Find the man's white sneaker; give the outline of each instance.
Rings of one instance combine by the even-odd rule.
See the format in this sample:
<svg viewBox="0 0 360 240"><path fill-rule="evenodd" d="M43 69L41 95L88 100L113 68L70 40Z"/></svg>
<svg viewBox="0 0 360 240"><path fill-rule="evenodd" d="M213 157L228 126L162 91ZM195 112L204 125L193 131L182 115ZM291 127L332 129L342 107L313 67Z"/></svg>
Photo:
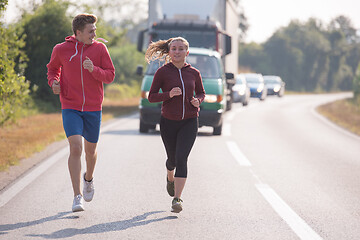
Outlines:
<svg viewBox="0 0 360 240"><path fill-rule="evenodd" d="M83 201L83 197L79 194L80 195L75 196L73 201L72 210L73 212L84 211Z"/></svg>
<svg viewBox="0 0 360 240"><path fill-rule="evenodd" d="M84 173L83 178L83 183L84 181L83 188L83 197L86 202L90 202L93 198L94 194L94 183L93 179L89 182L85 180L85 174L87 173Z"/></svg>

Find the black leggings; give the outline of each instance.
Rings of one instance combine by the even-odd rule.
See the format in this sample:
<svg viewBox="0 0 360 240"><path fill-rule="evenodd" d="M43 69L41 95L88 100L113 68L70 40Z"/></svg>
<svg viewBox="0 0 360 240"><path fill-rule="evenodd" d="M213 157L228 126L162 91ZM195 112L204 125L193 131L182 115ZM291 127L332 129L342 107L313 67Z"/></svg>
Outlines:
<svg viewBox="0 0 360 240"><path fill-rule="evenodd" d="M160 129L161 135L166 151L167 155L166 168L171 171L176 168L175 177L187 178L187 161L191 150L196 138L198 130L198 118L194 118L177 121L171 120L161 117L160 124Z"/></svg>

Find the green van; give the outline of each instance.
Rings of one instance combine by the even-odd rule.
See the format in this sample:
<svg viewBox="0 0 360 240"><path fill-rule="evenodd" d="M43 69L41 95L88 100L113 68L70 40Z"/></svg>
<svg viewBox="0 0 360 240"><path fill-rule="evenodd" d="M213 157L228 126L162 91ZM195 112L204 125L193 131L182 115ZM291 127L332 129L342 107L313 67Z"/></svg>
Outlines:
<svg viewBox="0 0 360 240"><path fill-rule="evenodd" d="M232 73L225 74L224 72L220 54L218 52L207 49L197 48L189 48L189 55L187 58L187 62L199 70L202 76L203 83L206 94L204 102L200 105L199 120L199 127L204 126L208 126L213 127L213 135L221 135L223 120L223 116L226 110L227 98L226 99L227 89L226 79L231 79L234 77ZM163 64L158 61L154 61L149 64L144 76L141 87L141 98L139 107L140 111L140 124L139 131L142 133L146 133L151 129L155 129L157 124L160 122L161 108L161 103L150 103L147 98L156 70ZM138 74L142 74L142 66L140 66L137 71Z"/></svg>

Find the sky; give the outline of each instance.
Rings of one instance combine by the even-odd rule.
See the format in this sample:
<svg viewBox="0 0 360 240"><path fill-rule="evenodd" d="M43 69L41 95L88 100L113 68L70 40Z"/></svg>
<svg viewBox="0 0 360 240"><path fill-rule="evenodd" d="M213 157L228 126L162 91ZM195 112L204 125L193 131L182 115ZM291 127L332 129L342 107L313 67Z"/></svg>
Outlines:
<svg viewBox="0 0 360 240"><path fill-rule="evenodd" d="M343 15L351 19L352 23L355 28L360 29L360 0L241 0L241 4L248 19L249 27L247 34L246 42L251 42L253 41L259 43L265 42L276 30L289 24L291 20L298 20L305 23L311 16L321 20L326 24L339 15ZM29 1L41 2L41 0L10 0L5 15L5 22L11 22L18 17L18 12L16 7L16 3L21 3L24 7Z"/></svg>
<svg viewBox="0 0 360 240"><path fill-rule="evenodd" d="M275 31L281 27L286 27L290 22L292 20L296 19L302 22L306 22L309 18L313 17L321 20L326 24L330 23L331 20L340 15L343 15L351 19L352 24L356 29L360 29L360 0L241 0L242 5L250 26L245 41L249 42L253 41L259 43L265 42Z"/></svg>

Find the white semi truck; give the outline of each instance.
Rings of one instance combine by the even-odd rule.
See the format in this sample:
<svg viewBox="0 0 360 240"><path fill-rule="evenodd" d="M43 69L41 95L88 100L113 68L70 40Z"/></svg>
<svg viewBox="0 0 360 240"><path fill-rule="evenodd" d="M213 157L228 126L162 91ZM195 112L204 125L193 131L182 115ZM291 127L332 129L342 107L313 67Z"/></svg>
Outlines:
<svg viewBox="0 0 360 240"><path fill-rule="evenodd" d="M227 110L231 110L232 98L232 87L234 83L233 77L238 71L238 47L239 13L237 3L233 0L173 0L149 0L148 17L147 28L139 33L138 46L138 51L144 51L150 42L173 37L181 36L185 38L189 41L191 47L204 48L216 51L220 54L225 70L228 86L227 103Z"/></svg>

